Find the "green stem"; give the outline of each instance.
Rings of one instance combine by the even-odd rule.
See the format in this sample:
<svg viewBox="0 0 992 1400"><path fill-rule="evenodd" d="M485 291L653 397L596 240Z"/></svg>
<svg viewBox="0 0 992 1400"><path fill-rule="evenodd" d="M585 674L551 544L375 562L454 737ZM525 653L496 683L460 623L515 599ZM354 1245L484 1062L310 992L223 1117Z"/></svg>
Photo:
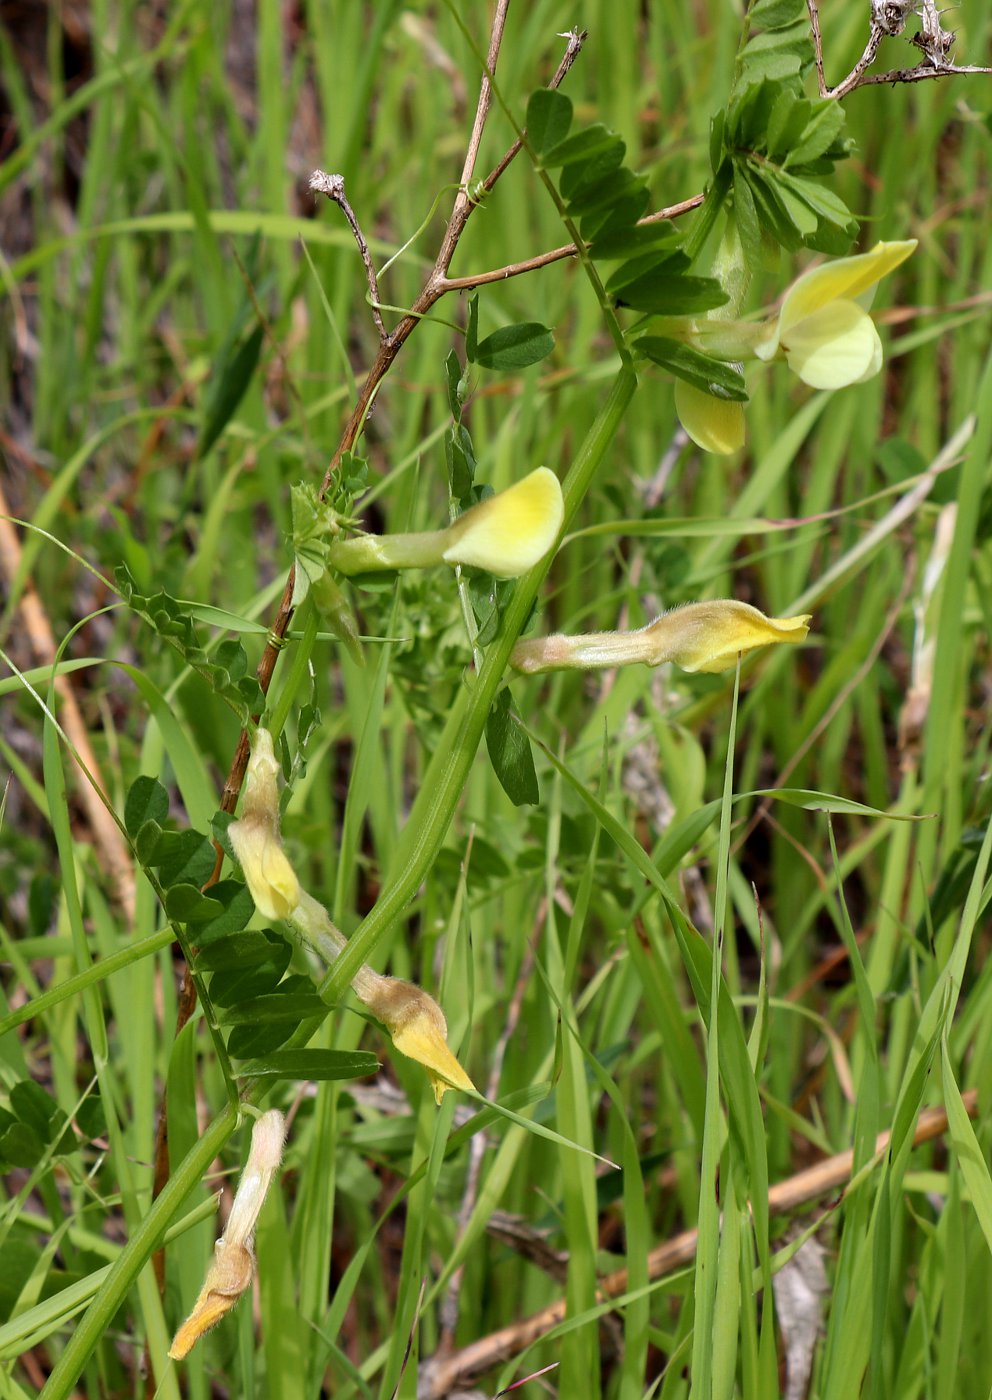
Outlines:
<svg viewBox="0 0 992 1400"><path fill-rule="evenodd" d="M334 569L345 575L415 567L428 567L441 563L444 550L452 541L446 530L437 531L358 536L333 544L328 551L328 560Z"/></svg>
<svg viewBox="0 0 992 1400"><path fill-rule="evenodd" d="M238 1110L231 1104L206 1130L180 1164L109 1270L105 1283L82 1318L50 1375L38 1400L63 1400L71 1392L98 1342L110 1325L128 1290L163 1238L169 1223L186 1198L200 1182L205 1172L237 1128L240 1118Z"/></svg>
<svg viewBox="0 0 992 1400"><path fill-rule="evenodd" d="M329 1001L337 1000L369 957L376 943L409 904L434 862L466 783L480 743L492 702L501 684L513 648L525 624L554 555L554 550L519 581L505 615L500 634L487 650L480 673L462 687L430 763L398 845L394 865L383 892L319 986L320 994ZM607 400L584 441L563 483L564 511L562 534L566 532L620 425L636 387L636 374L628 365L621 366Z"/></svg>

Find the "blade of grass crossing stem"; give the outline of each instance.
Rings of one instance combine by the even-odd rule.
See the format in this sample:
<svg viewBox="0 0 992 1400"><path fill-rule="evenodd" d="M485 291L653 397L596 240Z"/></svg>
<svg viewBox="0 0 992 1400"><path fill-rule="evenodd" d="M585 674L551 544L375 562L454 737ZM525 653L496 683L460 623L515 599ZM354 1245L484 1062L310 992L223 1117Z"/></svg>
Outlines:
<svg viewBox="0 0 992 1400"><path fill-rule="evenodd" d="M722 1316L719 1334L716 1329L716 1304L721 1237L718 1174L725 1139L727 1143L728 1167L737 1144L727 1137L720 1101L720 1014L721 968L726 916L733 776L740 669L738 661L729 726L718 844L716 893L714 911L714 946L710 963L710 994L706 1028L707 1062L705 1108L701 1160L694 1289L695 1324L691 1373L690 1400L712 1400L719 1395L713 1383L717 1367L724 1378L726 1374L726 1348L736 1357L737 1319L736 1308L730 1327L728 1315ZM739 1243L731 1227L735 1277ZM725 1199L733 1216L730 1193Z"/></svg>
<svg viewBox="0 0 992 1400"><path fill-rule="evenodd" d="M992 1176L961 1096L952 1068L945 1030L941 1043L942 1086L951 1142L976 1215L990 1251L992 1251Z"/></svg>
<svg viewBox="0 0 992 1400"><path fill-rule="evenodd" d="M49 691L43 742L43 772L58 853L63 894L73 940L76 968L81 973L91 965L76 874L75 853L69 814L68 795L58 733L53 719L55 699L54 684ZM151 1143L127 1145L116 1108L117 1088L109 1062L107 1033L101 1001L95 988L89 987L82 992L83 1020L92 1052L107 1124L107 1133L128 1228L133 1232L138 1222L138 1206L131 1166L131 1152L144 1161L149 1155ZM155 1373L162 1381L165 1400L179 1400L178 1385L166 1359L169 1338L152 1269L142 1269L138 1278L139 1301ZM65 1391L51 1390L52 1396L64 1395L75 1381L74 1375ZM153 1026L148 1022L145 1033L152 1034ZM89 1354L87 1350L81 1358L81 1367ZM53 1385L54 1371L45 1390Z"/></svg>
<svg viewBox="0 0 992 1400"><path fill-rule="evenodd" d="M956 741L963 723L964 708L960 701L967 591L973 547L992 448L992 415L986 411L979 416L970 448L961 469L953 544L945 567L937 628L932 690L926 728L923 761L923 811L946 811L945 794L961 794L962 780L958 758L963 746ZM926 877L930 878L939 836L943 853L950 854L960 835L957 824L944 821L939 832L933 827L919 833L920 860ZM977 404L988 405L992 400L992 354L984 366ZM952 800L950 810L955 811L958 803Z"/></svg>
<svg viewBox="0 0 992 1400"><path fill-rule="evenodd" d="M427 1155L427 1170L423 1178L409 1194L402 1255L388 1356L383 1370L379 1393L382 1400L388 1400L395 1395L416 1400L417 1362L417 1323L423 1283L429 1272L427 1225L431 1202L436 1195L446 1144L454 1113L456 1094L447 1095L438 1109L429 1093L421 1098L411 1162L411 1168ZM404 1360L412 1335L413 1347L404 1370Z"/></svg>
<svg viewBox="0 0 992 1400"><path fill-rule="evenodd" d="M578 1024L573 998L574 977L592 891L598 829L577 891L563 951L559 932L555 897L560 881L559 861L562 808L562 779L556 774L550 796L545 858L546 937L548 990L558 1007L561 1042L561 1071L556 1094L558 1127L567 1138L591 1146L594 1135L585 1059L577 1038ZM582 1154L564 1153L559 1156L565 1229L569 1245L566 1291L567 1314L571 1317L596 1303L597 1199L593 1159ZM563 1394L575 1394L585 1390L593 1400L599 1395L600 1360L597 1328L583 1328L571 1334L562 1343L560 1381Z"/></svg>

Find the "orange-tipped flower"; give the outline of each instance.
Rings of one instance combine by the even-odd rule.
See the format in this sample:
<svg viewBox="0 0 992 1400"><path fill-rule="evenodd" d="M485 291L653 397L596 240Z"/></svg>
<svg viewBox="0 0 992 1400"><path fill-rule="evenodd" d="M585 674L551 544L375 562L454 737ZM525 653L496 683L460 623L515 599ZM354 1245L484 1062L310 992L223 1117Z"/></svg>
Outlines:
<svg viewBox="0 0 992 1400"><path fill-rule="evenodd" d="M255 1227L273 1176L279 1167L285 1136L285 1120L280 1112L272 1110L259 1117L254 1126L248 1160L238 1186L225 1232L215 1244L215 1256L190 1315L178 1330L168 1353L174 1359L183 1359L198 1339L232 1309L251 1283L254 1269L253 1239Z"/></svg>
<svg viewBox="0 0 992 1400"><path fill-rule="evenodd" d="M429 995L416 985L401 979L380 976L364 968L363 975L355 980L355 989L376 1018L387 1027L396 1050L426 1067L434 1091L436 1103L440 1104L444 1094L450 1088L474 1091L474 1086L447 1044L447 1023L441 1008Z"/></svg>

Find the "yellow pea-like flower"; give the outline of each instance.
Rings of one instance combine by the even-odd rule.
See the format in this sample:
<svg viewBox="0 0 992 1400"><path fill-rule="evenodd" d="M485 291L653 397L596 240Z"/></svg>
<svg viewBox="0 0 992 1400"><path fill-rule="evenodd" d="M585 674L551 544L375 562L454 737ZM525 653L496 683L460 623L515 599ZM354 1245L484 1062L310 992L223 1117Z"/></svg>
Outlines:
<svg viewBox="0 0 992 1400"><path fill-rule="evenodd" d="M560 634L518 642L511 656L511 666L530 674L559 669L597 669L638 663L653 667L669 661L690 673L720 671L734 667L738 658L762 646L780 643L798 645L808 636L810 615L771 619L749 604L732 600L690 603L673 609L638 630L571 635Z"/></svg>
<svg viewBox="0 0 992 1400"><path fill-rule="evenodd" d="M880 242L866 254L833 260L802 275L788 290L767 338L755 347L759 357L768 360L781 352L797 375L812 388L832 390L867 380L879 372L883 358L881 340L868 313L878 282L905 261L917 247L916 240Z"/></svg>
<svg viewBox="0 0 992 1400"><path fill-rule="evenodd" d="M476 566L501 577L518 577L539 562L556 543L564 516L564 504L559 480L548 468L540 467L509 488L468 509L444 530L376 536L366 534L332 544L328 552L330 564L341 573L351 575L375 571L428 567L439 564Z"/></svg>
<svg viewBox="0 0 992 1400"><path fill-rule="evenodd" d="M417 985L400 979L380 976L365 968L362 976L355 979L355 990L375 1017L387 1027L396 1050L426 1067L433 1089L436 1101L439 1105L445 1092L451 1088L474 1091L474 1085L447 1044L447 1023L440 1006Z"/></svg>

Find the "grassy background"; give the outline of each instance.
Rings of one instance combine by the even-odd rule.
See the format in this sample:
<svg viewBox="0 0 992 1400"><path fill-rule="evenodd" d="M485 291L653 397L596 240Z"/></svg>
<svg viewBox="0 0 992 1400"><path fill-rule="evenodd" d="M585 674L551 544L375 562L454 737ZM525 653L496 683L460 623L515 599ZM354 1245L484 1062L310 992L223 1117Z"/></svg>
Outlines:
<svg viewBox="0 0 992 1400"><path fill-rule="evenodd" d="M386 1064L376 1083L280 1086L273 1101L295 1110L283 1181L261 1217L257 1287L185 1365L191 1396L416 1395L417 1365L566 1297L571 1321L511 1364L502 1380L560 1362L541 1383L570 1394L687 1396L690 1362L698 1394L775 1395L780 1378L747 1215L748 1145L723 1127L697 1012L670 926L635 851L652 853L703 934L721 924L732 1010L718 1037L739 1058L748 1036L760 1102L732 1105L765 1141L771 1183L853 1143L860 1166L877 1131L978 1086L977 1143L961 1124L934 1144L877 1162L817 1230L827 1282L811 1394L852 1395L898 1396L988 1396L990 999L984 907L990 578L989 86L977 79L855 92L845 104L857 149L836 186L874 239L919 237L920 250L880 294L887 358L882 376L831 397L809 393L781 367L754 374L747 451L732 462L702 457L677 434L670 382L650 369L545 589L534 630L638 625L674 602L735 595L773 612L815 611L813 645L745 667L732 759L735 795L781 783L928 819L918 824L849 814L828 815L747 795L723 807L733 680L640 672L513 682L515 707L539 743L540 807L513 809L481 754L442 854L409 914L376 949L376 964L421 981L445 1006L453 1043L476 1083L625 1171L500 1122L459 1140L453 1095L436 1111L425 1078L349 1009L331 1020L324 1043L377 1048ZM78 558L22 531L23 566L6 584L2 645L22 672L36 666L21 605L29 573L58 642L84 618L69 647L78 697L115 806L139 772L159 776L175 793L175 816L206 828L238 736L235 717L108 593L79 560L108 576L123 559L140 584L267 622L288 563L289 485L319 480L375 338L357 254L341 216L304 193L313 166L339 170L380 263L423 229L383 279L383 298L399 308L414 300L442 232L475 103L478 71L447 9L353 0L211 5L189 0L158 16L134 3L34 9L0 31L0 76L12 114L1 148L3 487L9 512L53 532ZM169 945L129 961L87 996L58 994L60 982L163 927L153 891L140 880L133 928L121 921L50 727L17 678L1 680L0 763L11 773L0 839L5 1011L54 988L49 1007L0 1040L0 1088L34 1077L70 1115L98 1079L105 1120L75 1153L9 1174L0 1221L0 1394L37 1395L69 1332L66 1288L84 1298L149 1203L157 1103L167 1081L174 1161L224 1103L221 1082L199 1017L173 1042L177 967ZM355 592L369 646L365 672L323 640L314 652L312 690L324 717L285 813L286 841L300 875L351 931L373 902L468 656L452 579L408 574L396 594ZM516 113L559 60L559 32L579 21L591 37L567 85L579 118L614 125L663 206L704 188L709 117L725 102L740 25L731 7L534 3L512 11L498 74ZM483 478L500 488L542 462L563 475L604 397L614 354L581 270L563 265L483 290L480 331L535 318L556 328L554 357L516 377L480 373L467 414ZM411 339L379 396L367 430L376 528L427 528L445 518L445 354L460 344L464 299L449 297ZM86 1368L81 1394L141 1394L146 1340L162 1396L180 1393L164 1347L198 1290L213 1238L216 1171L181 1213L205 1207L170 1248L164 1310L147 1270ZM554 209L521 159L470 223L451 274L500 266L565 241ZM252 314L246 279L268 322L259 370L220 439L198 456L213 370ZM648 1287L648 1250L696 1223L715 1292L685 1267ZM919 623L934 646L933 688L917 740L898 743ZM836 81L859 54L866 24L859 4L824 11L828 72ZM900 518L892 509L976 410L974 437ZM961 62L988 54L987 8L971 0L954 13ZM597 1322L597 1274L627 1267L629 1300ZM945 507L958 503L934 590L925 573ZM753 300L772 299L801 263L761 269ZM492 165L513 135L495 110L479 167ZM771 1218L773 1250L819 1217ZM233 1140L217 1170L243 1161L246 1131ZM882 62L911 62L894 40ZM290 713L312 697L304 674ZM725 1231L717 1238L716 1160ZM465 17L484 40L482 6Z"/></svg>

